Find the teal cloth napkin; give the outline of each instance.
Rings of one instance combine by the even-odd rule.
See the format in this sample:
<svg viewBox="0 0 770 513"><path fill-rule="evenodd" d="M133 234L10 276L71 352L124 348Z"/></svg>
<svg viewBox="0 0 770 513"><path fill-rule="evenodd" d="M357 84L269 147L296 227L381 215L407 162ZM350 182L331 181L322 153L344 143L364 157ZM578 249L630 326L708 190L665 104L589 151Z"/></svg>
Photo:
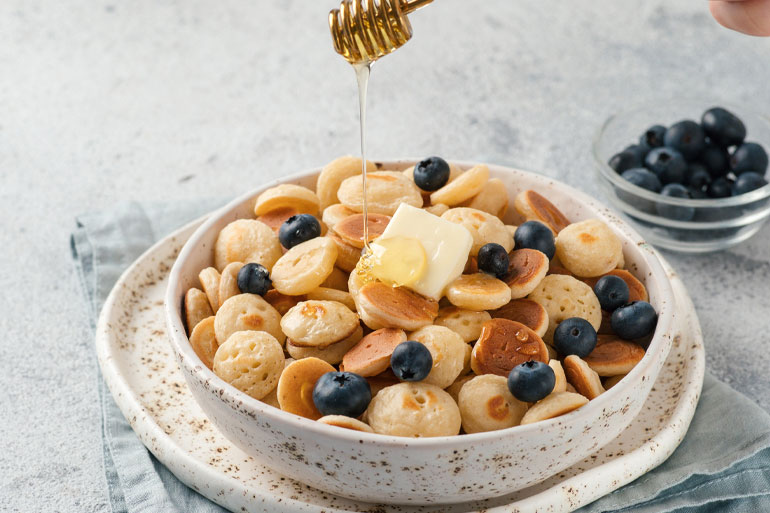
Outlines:
<svg viewBox="0 0 770 513"><path fill-rule="evenodd" d="M686 438L670 458L657 468L624 487L580 509L581 513L621 512L627 513L694 512L770 512L770 415L746 397L707 374L700 402ZM103 303L113 285L125 268L153 243L174 229L223 203L222 199L198 200L174 204L151 204L125 203L110 209L79 216L71 240L74 261L79 271L93 327ZM99 383L103 421L104 467L112 510L116 513L222 513L223 509L185 486L147 451L122 415L100 376Z"/></svg>

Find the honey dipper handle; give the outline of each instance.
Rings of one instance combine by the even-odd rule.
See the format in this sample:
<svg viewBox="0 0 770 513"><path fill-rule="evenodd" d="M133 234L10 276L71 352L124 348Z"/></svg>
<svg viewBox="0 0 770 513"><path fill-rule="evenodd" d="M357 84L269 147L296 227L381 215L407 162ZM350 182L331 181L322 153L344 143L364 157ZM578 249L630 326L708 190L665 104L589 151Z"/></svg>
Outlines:
<svg viewBox="0 0 770 513"><path fill-rule="evenodd" d="M434 0L414 0L410 1L405 1L402 5L402 11L404 14L408 14L432 2Z"/></svg>

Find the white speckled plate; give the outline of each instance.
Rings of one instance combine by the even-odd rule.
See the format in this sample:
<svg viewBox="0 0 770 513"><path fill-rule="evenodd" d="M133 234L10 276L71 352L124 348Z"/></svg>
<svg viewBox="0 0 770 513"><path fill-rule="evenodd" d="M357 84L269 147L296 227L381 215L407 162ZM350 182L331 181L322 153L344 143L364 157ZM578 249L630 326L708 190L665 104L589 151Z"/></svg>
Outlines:
<svg viewBox="0 0 770 513"><path fill-rule="evenodd" d="M105 379L118 405L144 444L181 480L208 498L233 511L260 512L286 511L293 512L433 512L456 513L483 510L488 513L538 511L566 512L588 503L633 480L661 463L674 451L685 435L700 395L704 374L704 351L699 323L693 306L681 281L664 262L671 277L679 309L677 334L667 361L642 411L623 434L594 455L540 484L502 498L447 507L383 506L356 502L316 490L266 468L235 447L212 426L189 392L167 341L163 304L168 272L181 247L201 221L197 221L168 236L150 249L127 270L113 289L100 315L96 336L98 359Z"/></svg>

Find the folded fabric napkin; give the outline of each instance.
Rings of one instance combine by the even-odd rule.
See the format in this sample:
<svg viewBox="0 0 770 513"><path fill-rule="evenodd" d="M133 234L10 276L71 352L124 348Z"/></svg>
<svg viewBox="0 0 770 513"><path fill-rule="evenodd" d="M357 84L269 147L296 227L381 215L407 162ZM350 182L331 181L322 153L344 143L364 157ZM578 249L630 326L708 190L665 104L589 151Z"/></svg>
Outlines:
<svg viewBox="0 0 770 513"><path fill-rule="evenodd" d="M688 433L682 444L666 462L628 485L580 509L581 513L620 512L636 513L661 512L751 512L770 511L770 415L746 397L707 374L701 399ZM222 200L197 200L174 204L123 204L111 209L79 216L72 237L73 257L77 265L94 327L100 309L110 290L124 269L154 242L174 229L221 204ZM194 513L224 512L221 508L182 484L142 445L121 413L103 382L99 379L103 422L104 466L113 513L189 512Z"/></svg>

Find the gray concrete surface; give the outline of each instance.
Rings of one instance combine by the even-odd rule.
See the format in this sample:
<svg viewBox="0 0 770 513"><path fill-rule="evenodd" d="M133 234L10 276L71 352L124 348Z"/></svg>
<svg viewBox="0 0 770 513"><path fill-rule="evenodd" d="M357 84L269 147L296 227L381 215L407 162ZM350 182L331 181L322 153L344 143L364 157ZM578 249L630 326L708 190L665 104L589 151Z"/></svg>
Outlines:
<svg viewBox="0 0 770 513"><path fill-rule="evenodd" d="M124 200L154 200L238 194L267 178L322 164L338 155L357 152L357 110L353 71L331 50L325 15L335 1L183 1L5 0L0 3L0 297L0 406L0 511L107 512L91 335L69 253L68 238L76 214ZM709 18L706 2L607 0L587 2L486 0L482 2L441 0L413 16L416 37L407 47L376 65L371 86L369 141L373 157L438 155L516 165L541 171L597 194L589 151L590 137L603 118L631 102L691 95L751 105L770 113L770 40L754 39L721 29ZM756 238L731 251L707 257L669 256L691 291L705 330L709 369L769 409L768 305L770 297L770 229L768 225Z"/></svg>

